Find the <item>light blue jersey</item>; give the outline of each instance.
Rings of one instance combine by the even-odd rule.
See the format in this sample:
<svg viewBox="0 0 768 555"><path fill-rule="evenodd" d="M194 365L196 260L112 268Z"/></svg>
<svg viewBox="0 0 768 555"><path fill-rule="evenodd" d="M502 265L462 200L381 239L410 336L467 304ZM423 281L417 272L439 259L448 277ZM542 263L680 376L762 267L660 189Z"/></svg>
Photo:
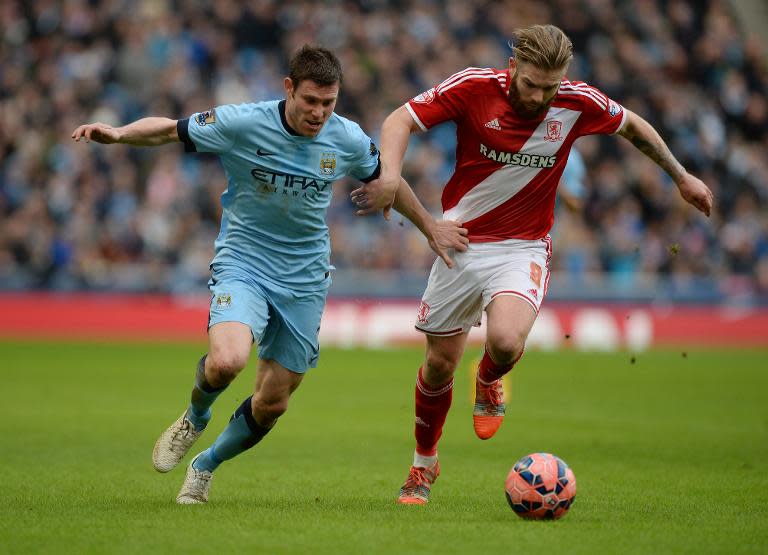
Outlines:
<svg viewBox="0 0 768 555"><path fill-rule="evenodd" d="M584 182L586 175L586 167L582 156L576 148L572 148L570 152L568 158L561 180L562 185L566 191L575 197L581 199L585 196L585 189Z"/></svg>
<svg viewBox="0 0 768 555"><path fill-rule="evenodd" d="M366 182L379 176L379 154L373 142L356 123L333 113L316 137L301 137L290 128L285 117L285 100L235 105L223 105L178 122L177 129L186 150L219 154L228 180L227 189L222 196L223 213L220 232L215 243L214 268L219 265L244 272L246 276L267 280L277 285L307 291L327 289L330 266L330 244L328 228L325 220L334 181L347 175Z"/></svg>

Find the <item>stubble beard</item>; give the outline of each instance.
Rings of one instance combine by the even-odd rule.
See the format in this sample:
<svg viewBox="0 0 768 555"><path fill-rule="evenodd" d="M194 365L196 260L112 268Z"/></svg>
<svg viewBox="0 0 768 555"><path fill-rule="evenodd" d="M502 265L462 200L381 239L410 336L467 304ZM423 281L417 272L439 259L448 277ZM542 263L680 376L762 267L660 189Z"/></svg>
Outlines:
<svg viewBox="0 0 768 555"><path fill-rule="evenodd" d="M556 93L552 98L535 108L532 108L521 101L517 81L517 74L511 80L508 98L509 101L516 113L523 119L533 120L541 118L547 111L554 100Z"/></svg>

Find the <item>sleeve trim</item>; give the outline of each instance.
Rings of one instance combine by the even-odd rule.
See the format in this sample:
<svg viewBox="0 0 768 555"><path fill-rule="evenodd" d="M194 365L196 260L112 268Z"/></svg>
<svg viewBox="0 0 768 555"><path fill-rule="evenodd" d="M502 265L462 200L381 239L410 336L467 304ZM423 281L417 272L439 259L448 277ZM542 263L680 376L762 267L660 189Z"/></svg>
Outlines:
<svg viewBox="0 0 768 555"><path fill-rule="evenodd" d="M185 152L197 152L196 146L189 136L189 118L178 120L176 125L177 133L185 148Z"/></svg>
<svg viewBox="0 0 768 555"><path fill-rule="evenodd" d="M421 130L425 132L428 131L427 127L424 125L416 114L412 107L411 108L410 102L406 102L405 105L406 108L414 120L421 129Z"/></svg>
<svg viewBox="0 0 768 555"><path fill-rule="evenodd" d="M364 183L368 183L376 179L380 176L381 170L381 163L379 158L376 168L369 177L362 179L359 180Z"/></svg>
<svg viewBox="0 0 768 555"><path fill-rule="evenodd" d="M622 105L622 118L620 123L616 130L611 134L615 134L620 132L624 126L627 120L627 110Z"/></svg>

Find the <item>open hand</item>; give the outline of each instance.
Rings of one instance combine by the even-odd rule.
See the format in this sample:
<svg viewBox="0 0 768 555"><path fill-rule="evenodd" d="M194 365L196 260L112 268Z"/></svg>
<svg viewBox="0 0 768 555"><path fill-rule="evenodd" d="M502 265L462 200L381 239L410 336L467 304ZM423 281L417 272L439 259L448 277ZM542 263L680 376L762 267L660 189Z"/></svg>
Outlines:
<svg viewBox="0 0 768 555"><path fill-rule="evenodd" d="M350 196L357 209L354 215L361 216L368 215L382 210L384 218L390 220L390 212L394 202L394 198L400 183L399 175L395 180L378 178L351 192Z"/></svg>
<svg viewBox="0 0 768 555"><path fill-rule="evenodd" d="M111 144L119 142L120 136L118 131L110 125L99 122L79 126L75 129L71 136L76 142L83 138L88 142L92 140L98 143L107 144Z"/></svg>

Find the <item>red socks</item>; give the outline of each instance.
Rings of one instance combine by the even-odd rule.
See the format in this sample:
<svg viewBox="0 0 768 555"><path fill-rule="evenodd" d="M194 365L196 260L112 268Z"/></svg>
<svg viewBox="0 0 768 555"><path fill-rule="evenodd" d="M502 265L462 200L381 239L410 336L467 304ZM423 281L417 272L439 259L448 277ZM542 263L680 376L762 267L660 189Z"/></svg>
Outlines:
<svg viewBox="0 0 768 555"><path fill-rule="evenodd" d="M437 445L441 436L446 417L451 405L454 380L438 386L431 386L425 382L422 375L423 369L419 368L415 392L415 408L416 422L415 426L416 452L423 456L434 456L437 451ZM508 372L520 358L523 353L511 364L504 366L498 366L491 358L486 349L478 370L478 378L487 385L499 379Z"/></svg>
<svg viewBox="0 0 768 555"><path fill-rule="evenodd" d="M422 367L418 372L415 394L415 410L416 416L415 435L417 444L416 452L423 456L434 456L437 451L437 444L442 434L442 429L452 401L453 379L446 383L435 387L427 384L422 378Z"/></svg>
<svg viewBox="0 0 768 555"><path fill-rule="evenodd" d="M520 354L511 364L504 366L497 365L491 358L486 347L478 371L478 378L483 384L488 385L502 377L509 372L514 365L519 361L524 351L523 349Z"/></svg>

